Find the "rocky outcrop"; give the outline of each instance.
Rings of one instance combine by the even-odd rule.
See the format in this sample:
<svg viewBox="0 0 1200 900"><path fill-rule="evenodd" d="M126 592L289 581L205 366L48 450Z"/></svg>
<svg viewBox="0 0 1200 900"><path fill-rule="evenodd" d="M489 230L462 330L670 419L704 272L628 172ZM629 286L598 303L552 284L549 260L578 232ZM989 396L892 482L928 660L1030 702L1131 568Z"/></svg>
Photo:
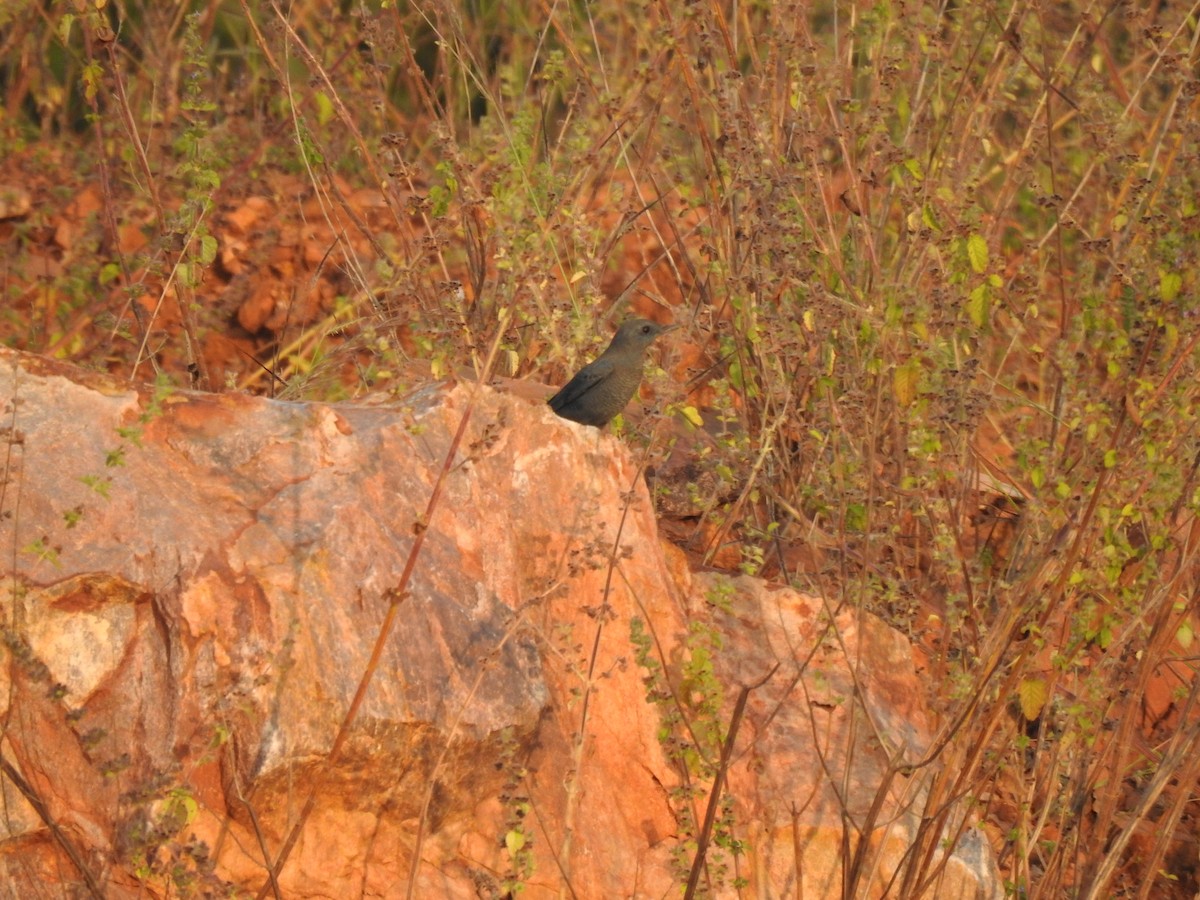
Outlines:
<svg viewBox="0 0 1200 900"><path fill-rule="evenodd" d="M858 896L897 896L897 884L936 897L991 897L999 892L988 845L966 822L947 836L921 832L926 768L917 767L931 736L906 641L873 617L745 578L688 573L681 554L657 539L654 511L634 454L615 438L560 420L544 407L471 384L428 386L389 406L303 404L122 385L39 358L0 351L4 446L0 530L3 559L3 825L0 880L9 896L492 897L665 897L688 882L698 843L708 843L697 883L707 894L813 898L841 896L845 878ZM949 836L955 852L909 853L915 842L934 847ZM721 799L705 824L714 783Z"/></svg>

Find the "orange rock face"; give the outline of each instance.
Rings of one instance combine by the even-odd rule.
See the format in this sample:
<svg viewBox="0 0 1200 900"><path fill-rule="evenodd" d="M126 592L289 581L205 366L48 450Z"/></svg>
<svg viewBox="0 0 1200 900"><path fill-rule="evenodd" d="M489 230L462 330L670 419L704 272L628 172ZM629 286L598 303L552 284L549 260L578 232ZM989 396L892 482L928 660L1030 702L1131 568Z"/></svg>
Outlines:
<svg viewBox="0 0 1200 900"><path fill-rule="evenodd" d="M0 350L0 388L7 458L0 512L4 564L3 769L7 813L0 848L0 879L14 896L75 896L492 897L520 888L524 897L650 898L677 895L688 880L715 781L723 785L698 883L715 895L841 897L846 847L857 853L856 896L882 897L904 877L929 772L896 767L918 761L931 740L907 641L875 619L749 579L688 572L680 554L658 540L652 503L633 457L617 439L558 420L545 406L471 384L428 386L395 407L283 403L248 397L134 389L34 357ZM956 853L926 860L925 896L984 897L998 893L990 850L971 827L955 825Z"/></svg>

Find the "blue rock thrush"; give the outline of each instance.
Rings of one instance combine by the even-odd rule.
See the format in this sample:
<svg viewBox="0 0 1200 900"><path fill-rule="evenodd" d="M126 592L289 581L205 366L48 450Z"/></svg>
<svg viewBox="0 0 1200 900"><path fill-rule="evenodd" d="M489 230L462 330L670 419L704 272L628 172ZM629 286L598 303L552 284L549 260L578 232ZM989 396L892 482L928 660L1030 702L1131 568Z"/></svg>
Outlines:
<svg viewBox="0 0 1200 900"><path fill-rule="evenodd" d="M561 417L586 425L602 427L623 410L636 391L642 378L644 350L661 334L678 326L664 326L645 319L631 319L621 325L609 346L597 359L586 365L560 390L548 402L555 413Z"/></svg>

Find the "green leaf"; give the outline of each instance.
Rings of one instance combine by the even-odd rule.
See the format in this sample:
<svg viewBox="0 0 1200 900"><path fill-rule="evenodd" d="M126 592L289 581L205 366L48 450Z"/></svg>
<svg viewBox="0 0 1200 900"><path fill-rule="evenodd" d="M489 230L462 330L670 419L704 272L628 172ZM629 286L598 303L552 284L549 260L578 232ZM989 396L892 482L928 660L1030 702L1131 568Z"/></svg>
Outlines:
<svg viewBox="0 0 1200 900"><path fill-rule="evenodd" d="M108 477L102 477L92 475L79 476L79 480L105 499L110 499L110 490L112 483L112 479Z"/></svg>
<svg viewBox="0 0 1200 900"><path fill-rule="evenodd" d="M967 240L967 255L973 270L978 274L984 274L988 267L988 247L985 239L980 234L971 234Z"/></svg>
<svg viewBox="0 0 1200 900"><path fill-rule="evenodd" d="M988 289L986 285L979 285L970 292L966 306L966 311L969 319L976 328L982 329L987 325L989 316Z"/></svg>
<svg viewBox="0 0 1200 900"><path fill-rule="evenodd" d="M81 74L85 89L85 97L90 101L94 99L99 92L103 79L103 68L97 63L93 62L83 68Z"/></svg>
<svg viewBox="0 0 1200 900"><path fill-rule="evenodd" d="M1189 622L1183 622L1178 628L1176 634L1176 638L1180 645L1186 650L1190 647L1194 639L1194 632Z"/></svg>
<svg viewBox="0 0 1200 900"><path fill-rule="evenodd" d="M911 115L911 110L910 103L907 91L901 90L898 97L897 104L897 114L901 128L907 128Z"/></svg>
<svg viewBox="0 0 1200 900"><path fill-rule="evenodd" d="M846 531L858 532L862 532L866 527L868 520L866 506L863 504L849 504L846 509L845 520L844 519Z"/></svg>
<svg viewBox="0 0 1200 900"><path fill-rule="evenodd" d="M1160 273L1160 287L1159 287L1161 299L1165 302L1169 302L1175 299L1178 295L1182 285L1182 277L1179 273L1171 271L1165 271Z"/></svg>
<svg viewBox="0 0 1200 900"><path fill-rule="evenodd" d="M744 391L745 387L741 365L735 361L731 361L728 366L728 376L730 384L738 391Z"/></svg>
<svg viewBox="0 0 1200 900"><path fill-rule="evenodd" d="M318 124L324 126L334 117L334 107L332 101L322 90L315 93L315 100L317 108L317 118Z"/></svg>
<svg viewBox="0 0 1200 900"><path fill-rule="evenodd" d="M217 240L212 234L207 234L201 237L200 242L199 263L204 266L210 265L215 260L218 246Z"/></svg>
<svg viewBox="0 0 1200 900"><path fill-rule="evenodd" d="M184 791L175 791L168 802L168 814L181 828L193 823L199 811L198 803L192 796Z"/></svg>

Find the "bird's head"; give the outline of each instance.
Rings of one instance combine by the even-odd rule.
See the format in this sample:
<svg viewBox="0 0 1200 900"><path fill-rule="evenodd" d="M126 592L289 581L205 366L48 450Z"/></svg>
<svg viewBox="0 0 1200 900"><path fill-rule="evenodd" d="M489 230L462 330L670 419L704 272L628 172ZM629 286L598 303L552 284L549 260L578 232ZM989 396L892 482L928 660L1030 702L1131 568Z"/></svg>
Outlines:
<svg viewBox="0 0 1200 900"><path fill-rule="evenodd" d="M646 319L635 318L625 321L619 328L611 343L609 350L619 352L642 352L660 335L678 327L677 325L665 326Z"/></svg>

